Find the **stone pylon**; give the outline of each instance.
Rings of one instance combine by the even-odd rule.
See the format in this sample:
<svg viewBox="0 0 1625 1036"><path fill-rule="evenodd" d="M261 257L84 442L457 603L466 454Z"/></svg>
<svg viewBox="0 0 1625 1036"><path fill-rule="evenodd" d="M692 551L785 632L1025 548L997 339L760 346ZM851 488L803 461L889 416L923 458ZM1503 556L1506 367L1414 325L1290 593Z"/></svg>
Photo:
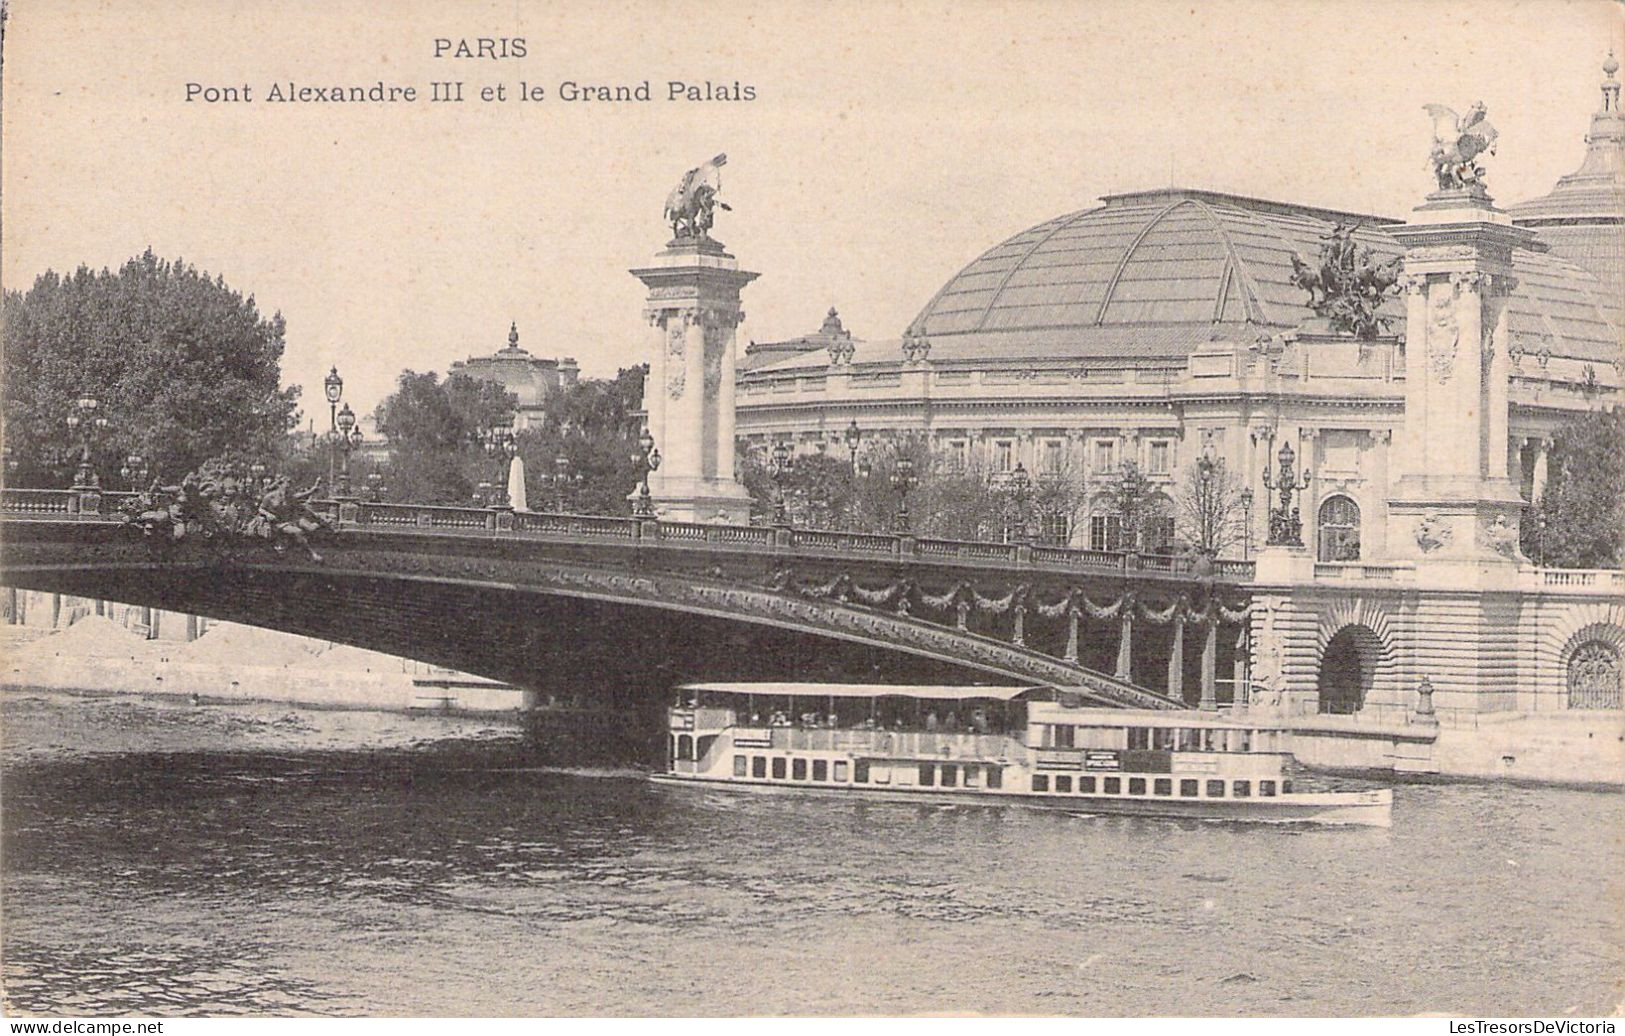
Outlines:
<svg viewBox="0 0 1625 1036"><path fill-rule="evenodd" d="M730 522L748 522L751 498L734 473L736 334L742 317L740 290L759 274L740 270L736 259L708 236L677 238L646 267L630 271L649 288L645 314L651 329L649 347L650 372L644 387L644 403L650 432L661 455L660 467L649 476L651 494L658 514L669 520L714 521L720 513Z"/></svg>
<svg viewBox="0 0 1625 1036"><path fill-rule="evenodd" d="M1512 250L1527 246L1536 234L1518 227L1479 188L1437 192L1415 211L1411 222L1388 230L1405 248L1403 284L1406 292L1406 394L1404 419L1394 454L1397 475L1389 495L1387 542L1392 557L1455 570L1454 578L1515 563L1523 501L1507 469L1509 357L1508 297L1515 285Z"/></svg>

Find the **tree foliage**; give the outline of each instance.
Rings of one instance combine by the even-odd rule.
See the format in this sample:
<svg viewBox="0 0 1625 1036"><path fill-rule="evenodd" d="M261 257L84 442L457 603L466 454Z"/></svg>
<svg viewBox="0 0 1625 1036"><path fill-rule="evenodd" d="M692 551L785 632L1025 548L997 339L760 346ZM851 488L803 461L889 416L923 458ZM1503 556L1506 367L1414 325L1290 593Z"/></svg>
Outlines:
<svg viewBox="0 0 1625 1036"><path fill-rule="evenodd" d="M487 453L478 439L482 430L510 423L517 400L499 384L458 374L441 381L436 373L406 370L399 376L396 390L375 409L376 428L390 441L390 463L385 478L391 500L419 503L470 504L480 481L496 481L501 464Z"/></svg>
<svg viewBox="0 0 1625 1036"><path fill-rule="evenodd" d="M17 466L9 479L13 485L66 486L78 459L79 439L69 431L65 420L79 397L95 398L108 425L94 443L93 464L104 485L120 485L116 473L130 453L143 455L152 474L173 479L219 455L260 459L279 455L296 415L297 388L280 388L285 323L279 314L264 319L253 300L180 260L161 261L149 250L112 272L81 267L70 276L43 273L27 292L7 292L0 304L0 361L6 374L3 399L6 443Z"/></svg>
<svg viewBox="0 0 1625 1036"><path fill-rule="evenodd" d="M1592 411L1558 430L1550 448L1547 486L1522 525L1522 544L1525 554L1543 565L1574 568L1618 568L1625 559L1625 450L1625 410Z"/></svg>
<svg viewBox="0 0 1625 1036"><path fill-rule="evenodd" d="M1177 537L1190 547L1211 557L1226 556L1236 553L1243 543L1246 532L1247 508L1242 481L1221 460L1215 462L1204 479L1199 465L1189 469L1175 496L1175 524Z"/></svg>

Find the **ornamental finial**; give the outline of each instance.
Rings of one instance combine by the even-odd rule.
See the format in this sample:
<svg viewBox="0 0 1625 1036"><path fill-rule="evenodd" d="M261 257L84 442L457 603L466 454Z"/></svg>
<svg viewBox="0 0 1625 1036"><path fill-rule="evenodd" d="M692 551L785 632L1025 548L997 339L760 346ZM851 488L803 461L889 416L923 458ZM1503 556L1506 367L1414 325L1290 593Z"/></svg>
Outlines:
<svg viewBox="0 0 1625 1036"><path fill-rule="evenodd" d="M510 324L510 331L508 337L508 347L511 349L518 349L518 334L516 320Z"/></svg>

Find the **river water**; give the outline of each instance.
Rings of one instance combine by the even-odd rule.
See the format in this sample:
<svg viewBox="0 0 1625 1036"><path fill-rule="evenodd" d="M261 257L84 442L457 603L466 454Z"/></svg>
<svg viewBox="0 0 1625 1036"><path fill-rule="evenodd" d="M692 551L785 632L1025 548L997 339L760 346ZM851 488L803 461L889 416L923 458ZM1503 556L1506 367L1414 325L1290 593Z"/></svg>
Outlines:
<svg viewBox="0 0 1625 1036"><path fill-rule="evenodd" d="M1014 808L845 803L652 787L633 773L539 769L512 733L480 722L11 693L4 698L1 975L8 1011L28 1014L275 1015L810 1014L969 1012L1040 1014L1598 1014L1619 1009L1625 972L1621 853L1625 796L1592 791L1457 784L1399 786L1392 830L1285 828L1079 816Z"/></svg>

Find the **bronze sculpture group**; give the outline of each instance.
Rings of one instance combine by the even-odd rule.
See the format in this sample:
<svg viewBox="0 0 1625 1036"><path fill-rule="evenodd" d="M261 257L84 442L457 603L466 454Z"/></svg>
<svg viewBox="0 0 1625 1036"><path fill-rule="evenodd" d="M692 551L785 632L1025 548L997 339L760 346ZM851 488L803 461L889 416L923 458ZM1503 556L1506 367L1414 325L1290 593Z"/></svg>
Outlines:
<svg viewBox="0 0 1625 1036"><path fill-rule="evenodd" d="M126 526L160 542L173 543L188 539L224 546L256 542L266 544L279 554L293 544L305 551L314 562L323 560L311 545L311 535L333 528L330 519L310 505L321 486L320 478L306 491L294 492L286 475L263 478L248 476L234 466L211 464L184 476L178 484L164 486L158 479L126 506Z"/></svg>

